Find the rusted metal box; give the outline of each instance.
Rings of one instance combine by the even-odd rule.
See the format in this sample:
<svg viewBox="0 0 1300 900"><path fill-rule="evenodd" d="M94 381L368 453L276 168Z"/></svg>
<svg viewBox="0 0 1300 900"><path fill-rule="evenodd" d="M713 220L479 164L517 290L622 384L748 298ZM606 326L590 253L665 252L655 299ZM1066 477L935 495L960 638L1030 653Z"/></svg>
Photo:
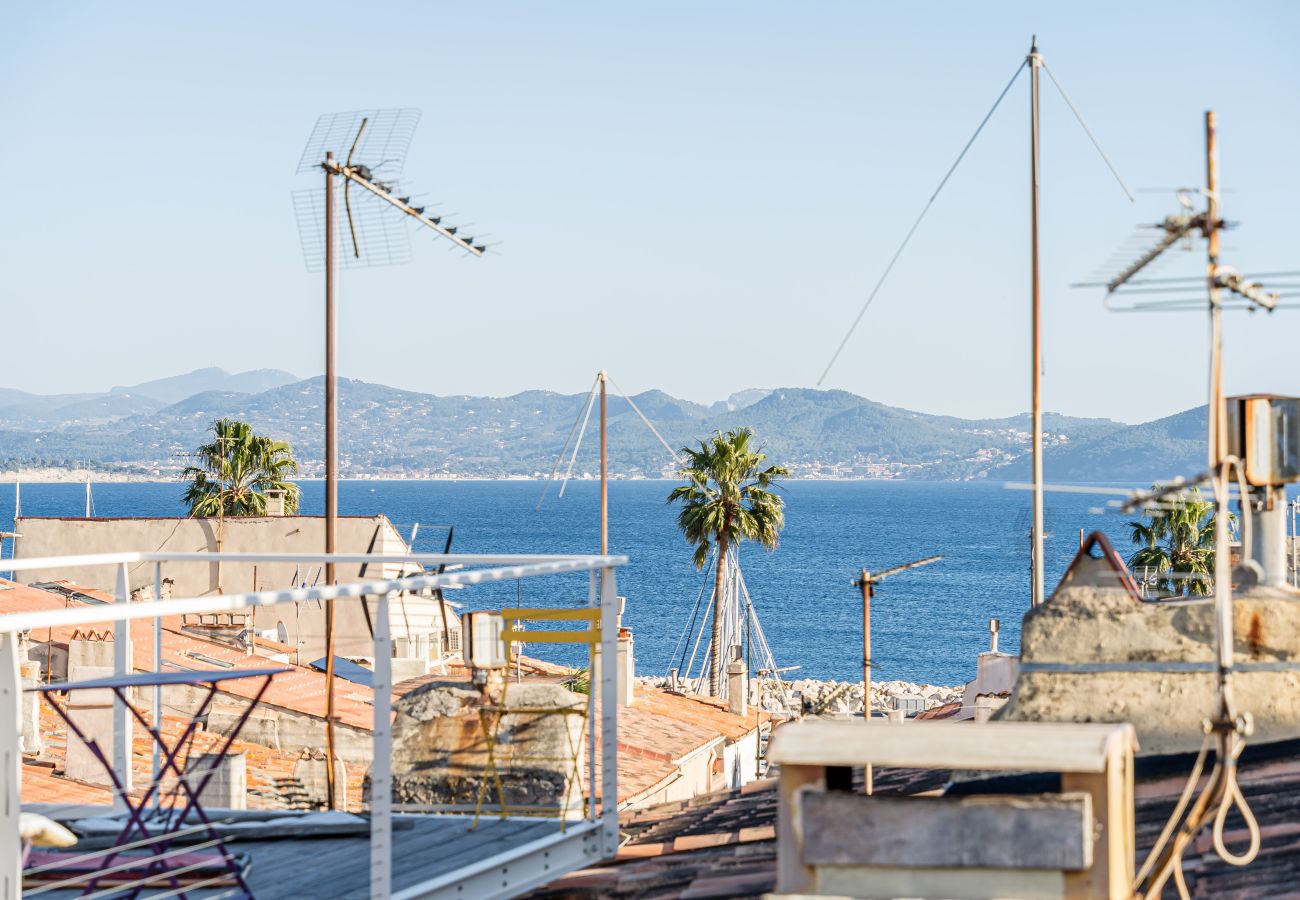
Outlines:
<svg viewBox="0 0 1300 900"><path fill-rule="evenodd" d="M1242 460L1247 482L1254 486L1277 486L1300 480L1300 398L1260 394L1227 398L1227 452Z"/></svg>

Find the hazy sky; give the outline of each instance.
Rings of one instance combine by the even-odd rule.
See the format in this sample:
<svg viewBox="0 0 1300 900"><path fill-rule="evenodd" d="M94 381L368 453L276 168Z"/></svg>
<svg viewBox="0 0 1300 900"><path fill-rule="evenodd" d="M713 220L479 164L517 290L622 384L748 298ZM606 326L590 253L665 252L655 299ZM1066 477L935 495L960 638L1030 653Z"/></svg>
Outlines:
<svg viewBox="0 0 1300 900"><path fill-rule="evenodd" d="M507 394L531 388L584 392L602 365L631 392L653 387L707 401L747 387L812 386L910 223L1038 34L1043 54L1132 188L1202 184L1204 109L1219 112L1226 216L1243 226L1226 238L1224 259L1247 271L1300 270L1295 212L1300 194L1300 6L1291 3L883 4L859 3L11 3L0 39L0 116L6 177L0 190L2 385L37 392L95 390L215 364L233 370L278 366L305 376L322 370L322 278L305 270L289 193L315 183L293 172L318 114L367 107L419 106L424 114L405 168L415 188L502 244L501 255L460 259L426 233L413 233L413 264L343 273L339 282L342 374L433 393ZM1028 408L1028 78L1022 77L938 201L826 385L918 410L968 415L1005 415ZM1205 316L1107 314L1098 291L1070 290L1144 222L1177 210L1171 191L1125 199L1055 90L1044 78L1042 223L1047 407L1137 422L1202 402L1205 384ZM1300 393L1299 309L1228 320L1228 389ZM1199 240L1160 274L1197 272L1205 257Z"/></svg>

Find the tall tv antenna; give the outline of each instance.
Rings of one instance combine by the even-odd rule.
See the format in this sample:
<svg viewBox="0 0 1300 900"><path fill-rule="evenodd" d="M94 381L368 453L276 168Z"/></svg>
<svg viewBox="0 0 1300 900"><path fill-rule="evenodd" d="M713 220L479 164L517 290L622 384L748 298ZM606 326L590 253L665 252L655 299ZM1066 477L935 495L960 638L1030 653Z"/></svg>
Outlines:
<svg viewBox="0 0 1300 900"><path fill-rule="evenodd" d="M1037 47L1035 34L1029 51L944 176L899 245L853 321L817 382L821 385L848 344L854 332L932 206L1023 70L1029 69L1030 193L1030 253L1031 457L1033 486L1031 548L1031 606L1041 603L1045 596L1043 447L1041 382L1043 370L1041 327L1042 298L1039 259L1040 130L1039 123L1040 71L1045 71L1120 187L1131 202L1135 199Z"/></svg>
<svg viewBox="0 0 1300 900"><path fill-rule="evenodd" d="M336 268L404 263L410 260L407 227L412 220L470 256L481 257L488 246L448 222L443 214L434 215L402 188L398 179L421 114L416 108L365 110L321 115L299 160L298 174L323 172L323 189L294 192L294 203L308 271L324 271L325 295L325 552L336 552L338 463L337 454L337 379L335 365L335 282ZM326 723L329 808L335 808L333 707L334 703L334 600L326 600ZM345 218L340 222L335 211L336 185L342 180ZM337 583L333 562L326 563L326 584ZM339 257L338 244L350 250Z"/></svg>

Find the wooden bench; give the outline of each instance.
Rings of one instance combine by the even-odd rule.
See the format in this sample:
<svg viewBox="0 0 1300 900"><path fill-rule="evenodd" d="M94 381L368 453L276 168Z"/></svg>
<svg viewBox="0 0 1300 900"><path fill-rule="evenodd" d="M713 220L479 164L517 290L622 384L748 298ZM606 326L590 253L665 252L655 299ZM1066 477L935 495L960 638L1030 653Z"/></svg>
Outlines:
<svg viewBox="0 0 1300 900"><path fill-rule="evenodd" d="M780 727L773 738L768 760L780 765L780 804L778 822L778 894L871 898L1128 898L1134 871L1133 729L1130 725L1050 723L902 723L810 721ZM852 769L870 766L1011 773L1059 773L1059 793L967 793L938 796L871 796L846 790Z"/></svg>

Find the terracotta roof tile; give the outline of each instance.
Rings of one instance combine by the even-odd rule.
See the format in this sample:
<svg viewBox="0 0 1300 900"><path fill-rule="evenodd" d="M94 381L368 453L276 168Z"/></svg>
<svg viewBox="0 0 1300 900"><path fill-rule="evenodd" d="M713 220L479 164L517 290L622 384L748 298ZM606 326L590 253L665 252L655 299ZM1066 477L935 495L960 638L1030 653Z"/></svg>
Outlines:
<svg viewBox="0 0 1300 900"><path fill-rule="evenodd" d="M756 709L744 718L730 712L725 701L716 698L674 692L638 684L635 690L635 708L641 708L652 713L708 729L733 741L750 733L762 723L771 722L771 714Z"/></svg>
<svg viewBox="0 0 1300 900"><path fill-rule="evenodd" d="M42 766L29 759L24 759L22 799L23 803L94 804L111 804L111 793L107 788L68 779L60 774L66 758L67 740L66 726L46 703L41 703L40 721L44 748L40 759L55 766ZM293 799L287 795L299 753L269 748L237 738L231 745L231 753L245 754L249 808L287 808ZM151 778L154 742L138 725L133 729L132 766L136 795L140 794ZM189 756L216 752L225 742L225 736L199 729L187 751L177 755L182 769ZM344 764L348 772L348 809L361 809L366 765ZM170 743L176 740L190 720L181 717L163 716L162 732Z"/></svg>

